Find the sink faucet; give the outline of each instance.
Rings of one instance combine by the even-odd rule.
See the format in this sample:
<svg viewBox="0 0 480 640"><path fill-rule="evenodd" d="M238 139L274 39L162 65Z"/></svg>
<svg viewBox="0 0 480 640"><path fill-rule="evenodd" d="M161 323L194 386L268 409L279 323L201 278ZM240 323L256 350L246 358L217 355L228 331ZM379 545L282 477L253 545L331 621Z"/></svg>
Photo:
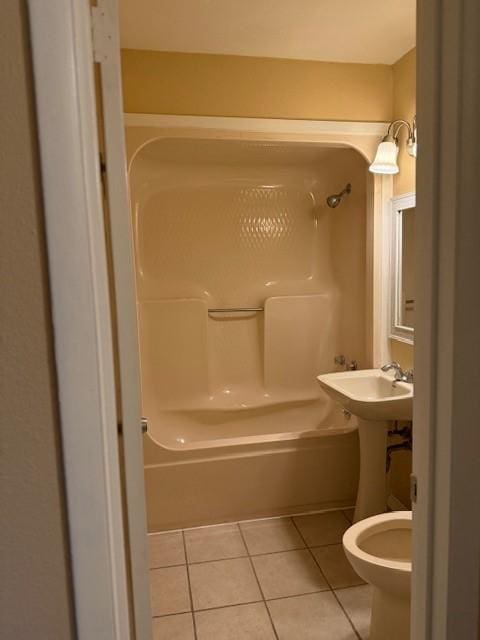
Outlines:
<svg viewBox="0 0 480 640"><path fill-rule="evenodd" d="M400 365L396 362L391 362L381 367L382 372L387 372L393 369L395 370L394 379L396 381L406 382L409 383L413 383L413 370L411 369L404 372Z"/></svg>

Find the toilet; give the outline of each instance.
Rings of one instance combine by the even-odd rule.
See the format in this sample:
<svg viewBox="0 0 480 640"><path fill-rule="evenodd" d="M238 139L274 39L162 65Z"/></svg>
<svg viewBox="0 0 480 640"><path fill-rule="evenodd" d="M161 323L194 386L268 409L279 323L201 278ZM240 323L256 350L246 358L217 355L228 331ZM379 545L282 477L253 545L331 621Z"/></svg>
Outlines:
<svg viewBox="0 0 480 640"><path fill-rule="evenodd" d="M408 640L410 636L410 611L411 571L412 567L411 552L412 511L399 511L372 516L358 522L346 531L343 537L343 545L347 558L358 575L373 587L373 595L370 640Z"/></svg>

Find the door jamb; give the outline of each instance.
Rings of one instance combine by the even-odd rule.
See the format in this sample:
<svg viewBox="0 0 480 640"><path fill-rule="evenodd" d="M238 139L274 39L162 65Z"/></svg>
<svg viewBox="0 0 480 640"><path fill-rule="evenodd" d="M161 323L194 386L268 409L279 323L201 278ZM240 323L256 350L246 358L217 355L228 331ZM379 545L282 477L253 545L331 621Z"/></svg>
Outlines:
<svg viewBox="0 0 480 640"><path fill-rule="evenodd" d="M480 218L478 214L478 173L480 165L480 85L478 81L480 53L480 6L477 0L458 0L451 2L424 0L418 3L418 41L417 64L418 119L420 136L417 178L416 238L422 238L421 248L417 242L415 261L416 277L415 378L413 471L417 478L418 496L414 509L412 603L412 640L455 640L459 638L477 638L480 630L479 605L480 476L478 465L480 446L479 416L480 412L480 288L478 282L480 271Z"/></svg>
<svg viewBox="0 0 480 640"><path fill-rule="evenodd" d="M89 2L54 0L43 2L28 0L44 210L54 333L54 344L60 406L60 420L72 569L76 629L79 640L129 640L131 635L122 512L112 339L104 224L102 203L94 90L92 40Z"/></svg>

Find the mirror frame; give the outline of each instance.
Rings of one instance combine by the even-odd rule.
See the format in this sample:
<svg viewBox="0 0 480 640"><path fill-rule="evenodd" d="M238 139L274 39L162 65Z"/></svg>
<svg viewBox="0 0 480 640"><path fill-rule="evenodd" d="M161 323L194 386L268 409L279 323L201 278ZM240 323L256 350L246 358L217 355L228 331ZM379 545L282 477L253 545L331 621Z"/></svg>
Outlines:
<svg viewBox="0 0 480 640"><path fill-rule="evenodd" d="M416 207L416 197L414 192L392 198L391 205L391 243L390 290L390 338L413 345L414 343L414 327L405 326L401 322L401 313L402 271L403 235L402 216L401 214L404 210Z"/></svg>

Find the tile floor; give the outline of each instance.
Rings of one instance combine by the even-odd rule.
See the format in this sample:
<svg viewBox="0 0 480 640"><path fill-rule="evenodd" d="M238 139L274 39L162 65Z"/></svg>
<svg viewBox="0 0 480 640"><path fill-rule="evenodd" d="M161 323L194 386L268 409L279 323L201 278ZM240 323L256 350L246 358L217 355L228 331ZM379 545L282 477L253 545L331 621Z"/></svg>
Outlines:
<svg viewBox="0 0 480 640"><path fill-rule="evenodd" d="M352 511L332 511L324 513L250 521L149 535L150 577L154 640L362 640L368 638L371 598L370 588L355 574L345 557L341 543L342 534L350 524Z"/></svg>

